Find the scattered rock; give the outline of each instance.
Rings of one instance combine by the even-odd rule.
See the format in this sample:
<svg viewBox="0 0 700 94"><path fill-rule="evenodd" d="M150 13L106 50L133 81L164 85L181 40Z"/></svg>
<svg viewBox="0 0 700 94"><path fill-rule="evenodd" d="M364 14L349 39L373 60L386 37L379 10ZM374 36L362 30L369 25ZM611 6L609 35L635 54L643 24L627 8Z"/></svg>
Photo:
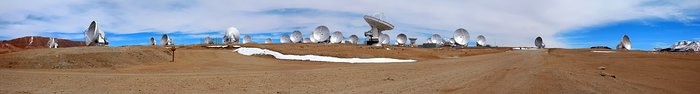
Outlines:
<svg viewBox="0 0 700 94"><path fill-rule="evenodd" d="M599 74L604 77L607 76L614 78L615 78L617 77L613 74L607 73L603 71L602 70Z"/></svg>
<svg viewBox="0 0 700 94"><path fill-rule="evenodd" d="M388 77L382 80L386 81L394 81L395 79Z"/></svg>
<svg viewBox="0 0 700 94"><path fill-rule="evenodd" d="M605 70L607 68L603 66L601 66L597 68L600 70Z"/></svg>

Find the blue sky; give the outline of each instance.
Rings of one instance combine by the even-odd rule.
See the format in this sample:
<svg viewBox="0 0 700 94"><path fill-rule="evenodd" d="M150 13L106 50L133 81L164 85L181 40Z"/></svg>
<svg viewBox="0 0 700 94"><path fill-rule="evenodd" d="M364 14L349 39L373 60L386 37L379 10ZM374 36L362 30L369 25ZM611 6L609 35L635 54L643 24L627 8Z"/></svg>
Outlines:
<svg viewBox="0 0 700 94"><path fill-rule="evenodd" d="M586 0L548 0L526 1L492 0L423 1L417 0L334 0L314 1L310 0L288 1L236 0L122 0L118 1L82 0L48 1L44 0L2 0L0 4L0 41L25 36L48 36L76 40L83 40L83 32L91 21L97 21L101 29L106 32L112 46L133 45L145 45L150 37L160 38L161 34L168 34L173 37L176 44L193 44L200 43L201 39L207 36L219 39L228 27L237 27L243 35L249 35L257 42L262 42L267 38L272 38L276 43L282 34L288 34L295 30L300 30L305 38L316 27L322 25L328 26L331 31L340 31L347 37L353 34L363 39L362 32L369 30L369 26L362 19L363 15L383 14L383 19L395 25L395 29L387 32L393 38L400 33L419 38L417 43L421 43L432 34L440 34L444 38L450 38L455 29L464 28L471 34L472 44L477 34L486 36L488 44L503 46L533 46L533 39L538 36L543 37L548 47L576 48L584 48L601 45L614 47L623 35L629 35L633 43L633 49L648 50L657 47L667 47L680 40L700 40L700 22L698 18L700 14L700 0Z"/></svg>

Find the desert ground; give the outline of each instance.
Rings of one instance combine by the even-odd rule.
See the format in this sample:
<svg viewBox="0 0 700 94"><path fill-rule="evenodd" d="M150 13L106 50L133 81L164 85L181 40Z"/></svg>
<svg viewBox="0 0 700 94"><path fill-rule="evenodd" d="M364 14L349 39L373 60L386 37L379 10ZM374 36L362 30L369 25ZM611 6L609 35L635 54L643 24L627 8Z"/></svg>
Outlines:
<svg viewBox="0 0 700 94"><path fill-rule="evenodd" d="M696 94L700 92L700 53L665 53L638 51L621 51L601 53L593 52L589 49L558 49L512 50L508 48L471 47L459 49L447 47L439 48L420 48L389 46L383 47L372 47L364 45L327 44L254 44L240 46L263 48L287 54L303 55L308 54L342 57L359 57L364 58L381 57L418 60L417 62L403 63L360 64L278 60L270 56L247 56L238 54L231 49L212 49L204 48L200 45L182 46L175 51L175 62L170 62L171 53L167 48L150 46L108 47L76 47L52 49L31 49L22 51L0 54L0 93L59 93L63 94L86 93L219 93L268 93L300 94L317 93L366 94L370 93L413 94L453 93L462 94L505 93L587 93L640 94Z"/></svg>

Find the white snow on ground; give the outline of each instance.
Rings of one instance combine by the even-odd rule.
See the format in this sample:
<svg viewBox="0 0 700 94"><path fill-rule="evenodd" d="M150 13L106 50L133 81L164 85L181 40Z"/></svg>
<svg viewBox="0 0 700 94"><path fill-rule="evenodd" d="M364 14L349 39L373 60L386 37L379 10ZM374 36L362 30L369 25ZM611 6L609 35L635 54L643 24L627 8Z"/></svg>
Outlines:
<svg viewBox="0 0 700 94"><path fill-rule="evenodd" d="M601 53L614 53L616 51L592 51L590 52Z"/></svg>
<svg viewBox="0 0 700 94"><path fill-rule="evenodd" d="M281 53L265 49L255 48L239 48L235 50L234 51L234 52L238 52L240 54L249 56L252 55L271 55L278 59L289 60L301 60L312 61L333 62L354 63L391 63L410 62L414 62L417 60L406 60L387 58L342 58L326 56L308 55L285 55Z"/></svg>

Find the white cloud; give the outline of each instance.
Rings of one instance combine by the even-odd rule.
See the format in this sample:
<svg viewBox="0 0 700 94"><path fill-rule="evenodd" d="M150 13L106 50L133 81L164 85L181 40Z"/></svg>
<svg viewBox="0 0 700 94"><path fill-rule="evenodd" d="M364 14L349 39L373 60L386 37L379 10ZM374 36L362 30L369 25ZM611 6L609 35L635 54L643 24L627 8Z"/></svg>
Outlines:
<svg viewBox="0 0 700 94"><path fill-rule="evenodd" d="M549 47L567 47L563 40L555 40L554 34L588 27L629 20L651 18L674 19L681 21L691 21L696 19L685 12L697 10L700 5L700 1L694 0L664 0L660 1L650 0L539 0L517 1L485 0L481 1L473 0L436 1L412 0L328 0L318 1L306 0L284 1L238 0L233 1L225 0L208 0L204 1L190 0L177 1L163 0L131 0L109 1L75 0L62 1L30 0L5 0L0 2L0 36L9 37L19 37L27 35L38 35L49 32L70 33L80 33L93 20L97 20L104 31L119 34L124 34L144 32L179 32L196 34L206 32L221 32L231 26L237 26L243 34L279 32L290 32L299 28L305 35L319 25L326 25L333 31L343 31L345 35L355 34L362 37L362 32L369 28L359 15L383 12L386 16L385 20L396 25L396 30L388 32L394 37L399 33L405 33L410 36L417 36L421 42L432 33L437 33L449 38L457 28L466 28L474 38L477 35L485 35L491 44L511 46L531 46L535 37L542 36ZM288 8L312 12L293 13L285 13L284 9ZM282 13L265 13L272 10L277 10Z"/></svg>

